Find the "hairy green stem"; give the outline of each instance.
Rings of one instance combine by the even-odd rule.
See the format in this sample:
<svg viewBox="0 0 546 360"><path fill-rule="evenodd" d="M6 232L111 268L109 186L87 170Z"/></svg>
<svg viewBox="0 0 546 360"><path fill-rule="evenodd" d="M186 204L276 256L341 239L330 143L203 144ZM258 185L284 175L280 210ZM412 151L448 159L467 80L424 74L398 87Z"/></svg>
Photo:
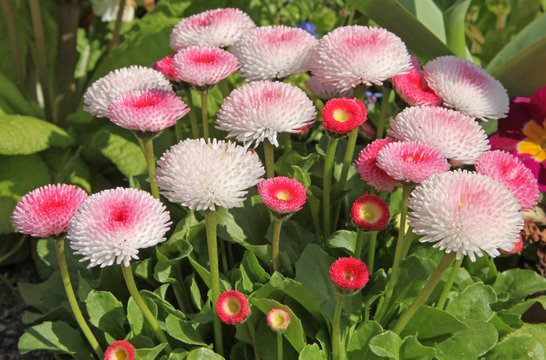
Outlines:
<svg viewBox="0 0 546 360"><path fill-rule="evenodd" d="M260 357L257 350L256 337L255 330L251 320L249 318L246 322L249 333L251 340L254 352L254 357L256 360L260 360Z"/></svg>
<svg viewBox="0 0 546 360"><path fill-rule="evenodd" d="M405 311L394 326L393 330L396 334L400 334L414 314L425 301L430 294L445 271L450 265L456 257L456 251L451 253L446 253L440 263L431 276L426 284L418 295L415 299L411 306Z"/></svg>
<svg viewBox="0 0 546 360"><path fill-rule="evenodd" d="M190 120L192 131L192 135L194 139L200 138L199 137L199 130L196 116L191 92L191 88L187 87L185 90L186 92L186 96L188 107L190 108L189 117L190 115Z"/></svg>
<svg viewBox="0 0 546 360"><path fill-rule="evenodd" d="M330 196L332 176L334 164L335 153L338 141L338 138L334 138L330 137L327 145L325 161L324 165L323 188L323 202L322 206L323 210L323 231L324 239L328 238L331 232L330 221Z"/></svg>
<svg viewBox="0 0 546 360"><path fill-rule="evenodd" d="M220 294L220 282L218 258L217 239L217 210L207 210L205 213L205 224L206 228L207 244L209 256L210 276L211 276L210 283L210 288L212 296L212 309L215 311L218 298ZM220 320L217 316L213 316L213 320L215 344L215 351L221 355L223 355L223 347L222 330Z"/></svg>
<svg viewBox="0 0 546 360"><path fill-rule="evenodd" d="M64 249L64 237L57 237L55 240L56 252L59 265L60 273L70 306L75 318L80 328L99 359L103 359L103 352L97 340L86 322L80 309L70 280Z"/></svg>
<svg viewBox="0 0 546 360"><path fill-rule="evenodd" d="M275 175L274 162L274 148L273 146L267 138L263 142L266 172L266 177L269 179L274 177Z"/></svg>
<svg viewBox="0 0 546 360"><path fill-rule="evenodd" d="M113 32L112 39L109 46L109 53L111 53L117 48L119 41L120 32L121 28L124 9L126 5L126 0L120 0L119 6L117 14Z"/></svg>
<svg viewBox="0 0 546 360"><path fill-rule="evenodd" d="M340 352L345 350L340 348L340 326L342 307L344 296L343 294L339 294L338 297L334 314L332 333L332 356L333 360L340 360Z"/></svg>
<svg viewBox="0 0 546 360"><path fill-rule="evenodd" d="M353 158L354 152L355 147L358 136L358 127L350 131L348 138L341 172L339 182L337 188L340 193L345 190L345 186L347 181L348 172ZM340 198L336 204L334 215L334 225L337 224L340 215L341 207L345 197Z"/></svg>
<svg viewBox="0 0 546 360"><path fill-rule="evenodd" d="M436 306L439 309L443 310L446 301L450 290L454 282L456 276L461 266L462 262L462 258L455 261L453 268L440 296L438 302Z"/></svg>
<svg viewBox="0 0 546 360"><path fill-rule="evenodd" d="M282 219L278 218L274 220L273 240L272 241L272 255L273 265L274 271L276 271L280 272L279 257L279 251L280 235L282 223Z"/></svg>
<svg viewBox="0 0 546 360"><path fill-rule="evenodd" d="M378 139L383 138L384 134L384 130L386 125L387 113L388 108L389 104L389 99L391 91L391 89L385 86L384 85L382 100L381 99L381 104L380 115L376 131L376 139Z"/></svg>
<svg viewBox="0 0 546 360"><path fill-rule="evenodd" d="M378 231L373 231L372 233L371 231L368 247L368 251L367 264L369 271L370 274L372 274L374 269L375 252L378 233Z"/></svg>
<svg viewBox="0 0 546 360"><path fill-rule="evenodd" d="M143 150L147 165L147 168L151 192L154 198L159 199L159 192L158 187L155 181L155 159L153 145L153 137L147 137L141 138L137 136L139 142Z"/></svg>
<svg viewBox="0 0 546 360"><path fill-rule="evenodd" d="M357 231L357 236L355 245L354 256L356 258L360 260L364 242L365 233L362 229L358 228Z"/></svg>
<svg viewBox="0 0 546 360"><path fill-rule="evenodd" d="M223 99L227 98L229 96L230 92L227 81L227 78L225 78L218 83L218 86L222 94Z"/></svg>
<svg viewBox="0 0 546 360"><path fill-rule="evenodd" d="M283 337L282 333L278 332L277 333L277 359L279 360L283 360Z"/></svg>
<svg viewBox="0 0 546 360"><path fill-rule="evenodd" d="M203 133L204 138L206 141L209 137L208 116L207 105L207 101L208 93L204 91L202 91L201 93L200 91L201 99L202 113Z"/></svg>
<svg viewBox="0 0 546 360"><path fill-rule="evenodd" d="M14 15L11 7L10 0L1 0L0 3L2 7L5 22L10 46L10 53L12 58L14 69L15 81L19 90L22 91L24 90L24 78L22 64L23 64L18 41L16 24Z"/></svg>

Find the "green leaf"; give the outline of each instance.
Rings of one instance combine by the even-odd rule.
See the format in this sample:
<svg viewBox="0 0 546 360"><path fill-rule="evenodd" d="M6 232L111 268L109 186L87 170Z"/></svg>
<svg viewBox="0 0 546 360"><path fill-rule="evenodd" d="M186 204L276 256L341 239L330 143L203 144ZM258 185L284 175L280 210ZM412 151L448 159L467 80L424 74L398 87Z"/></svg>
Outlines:
<svg viewBox="0 0 546 360"><path fill-rule="evenodd" d="M387 331L374 337L370 341L369 346L371 350L374 354L392 359L399 360L399 351L402 344L401 338L395 333L391 331Z"/></svg>
<svg viewBox="0 0 546 360"><path fill-rule="evenodd" d="M203 340L200 335L194 327L190 321L183 320L173 315L169 314L166 319L166 330L168 334L176 339L181 341L186 344L195 345L207 345Z"/></svg>
<svg viewBox="0 0 546 360"><path fill-rule="evenodd" d="M299 360L327 360L327 354L321 349L320 348L318 344L313 344L309 345L306 345L300 353L298 359Z"/></svg>
<svg viewBox="0 0 546 360"><path fill-rule="evenodd" d="M23 155L32 154L46 149L52 146L61 147L67 147L73 143L72 137L64 130L46 121L27 116L15 115L0 115L0 154L7 155Z"/></svg>
<svg viewBox="0 0 546 360"><path fill-rule="evenodd" d="M145 319L140 309L132 297L128 299L127 310L127 319L131 328L132 332L135 334L143 334L153 336L154 332L151 327L151 326ZM157 306L155 302L148 298L143 298L146 304L155 318L157 318L158 312Z"/></svg>
<svg viewBox="0 0 546 360"><path fill-rule="evenodd" d="M461 321L473 320L488 321L493 317L494 313L490 308L490 304L495 303L497 299L496 294L492 287L485 285L479 281L467 287L452 300L448 304L446 311L457 317Z"/></svg>
<svg viewBox="0 0 546 360"><path fill-rule="evenodd" d="M497 344L493 350L486 354L485 359L490 360L508 360L531 359L542 359L546 358L546 354L543 345L530 335L524 334L520 335L510 335Z"/></svg>
<svg viewBox="0 0 546 360"><path fill-rule="evenodd" d="M532 324L526 323L518 329L512 334L517 335L526 334L530 335L541 344L546 344L546 324L542 323L538 324Z"/></svg>
<svg viewBox="0 0 546 360"><path fill-rule="evenodd" d="M422 345L415 336L410 336L405 338L400 350L401 359L407 360L416 359L424 360L425 359L436 359L437 355L434 348Z"/></svg>
<svg viewBox="0 0 546 360"><path fill-rule="evenodd" d="M186 359L189 360L221 360L225 358L223 357L211 350L207 348L199 348L191 351L188 355Z"/></svg>
<svg viewBox="0 0 546 360"><path fill-rule="evenodd" d="M397 0L403 6L435 35L440 40L444 43L446 43L445 25L442 10L437 6L433 0Z"/></svg>
<svg viewBox="0 0 546 360"><path fill-rule="evenodd" d="M189 352L183 349L174 349L169 355L168 360L183 360L187 358L188 353Z"/></svg>
<svg viewBox="0 0 546 360"><path fill-rule="evenodd" d="M167 344L161 344L153 348L140 348L135 350L135 359L144 360L155 360L157 357L161 352L166 345Z"/></svg>
<svg viewBox="0 0 546 360"><path fill-rule="evenodd" d="M52 183L58 183L73 184L78 186L90 193L92 192L91 181L91 172L87 164L81 157L79 151L72 148L67 149L51 148L41 153L55 177Z"/></svg>
<svg viewBox="0 0 546 360"><path fill-rule="evenodd" d="M257 258L253 253L249 251L245 251L243 256L242 265L251 279L255 283L265 283L269 281L270 276L263 268L260 264Z"/></svg>
<svg viewBox="0 0 546 360"><path fill-rule="evenodd" d="M48 321L34 326L26 331L19 340L19 350L22 355L34 350L49 350L57 353L70 355L79 360L90 360L95 358L90 354L90 349L81 337L80 332L61 321L53 322Z"/></svg>
<svg viewBox="0 0 546 360"><path fill-rule="evenodd" d="M494 310L504 309L522 301L529 295L533 294L540 291L546 290L546 278L542 277L533 271L521 269L510 269L499 274L493 286L497 294L499 301L494 306Z"/></svg>
<svg viewBox="0 0 546 360"><path fill-rule="evenodd" d="M32 116L36 117L39 116L39 112L35 104L32 104L27 101L12 82L4 74L0 73L0 110L6 114L18 114Z"/></svg>
<svg viewBox="0 0 546 360"><path fill-rule="evenodd" d="M494 326L490 323L478 321L468 321L465 329L456 332L448 339L434 346L436 350L439 360L475 359L484 354L495 346L498 338L498 334Z"/></svg>
<svg viewBox="0 0 546 360"><path fill-rule="evenodd" d="M282 304L274 300L266 299L259 299L252 297L250 300L253 305L257 307L266 315L268 314L270 310L275 308L284 310L288 312L290 317L290 323L283 335L298 352L302 351L306 343L301 321L288 306Z"/></svg>
<svg viewBox="0 0 546 360"><path fill-rule="evenodd" d="M124 328L125 316L123 305L118 301L112 293L105 291L98 291L92 290L89 294L86 300L86 307L89 317L89 322L98 328L107 333L115 339L123 339L127 333Z"/></svg>
<svg viewBox="0 0 546 360"><path fill-rule="evenodd" d="M375 321L368 321L360 324L356 329L352 335L349 341L347 348L347 355L349 360L371 359L375 359L377 357L372 353L370 353L369 343L371 339L383 332L381 325Z"/></svg>
<svg viewBox="0 0 546 360"><path fill-rule="evenodd" d="M419 334L419 340L438 338L438 337L448 335L456 332L465 330L467 326L452 315L442 310L428 306L421 306L414 315L403 330L402 335L403 337L411 335Z"/></svg>
<svg viewBox="0 0 546 360"><path fill-rule="evenodd" d="M342 248L348 251L352 254L354 253L356 241L357 233L354 231L342 230L338 230L327 239L327 242L330 247L337 248ZM369 237L370 232L367 232L363 235Z"/></svg>

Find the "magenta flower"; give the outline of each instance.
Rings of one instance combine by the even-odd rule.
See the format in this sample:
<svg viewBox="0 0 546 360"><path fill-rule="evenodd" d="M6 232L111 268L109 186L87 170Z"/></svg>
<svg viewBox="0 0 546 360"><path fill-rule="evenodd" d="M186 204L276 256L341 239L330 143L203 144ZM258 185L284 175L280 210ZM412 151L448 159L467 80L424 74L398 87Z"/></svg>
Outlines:
<svg viewBox="0 0 546 360"><path fill-rule="evenodd" d="M216 305L216 311L218 316L222 322L233 325L245 321L249 314L250 310L247 298L241 293L235 290L230 290L222 293L218 298Z"/></svg>
<svg viewBox="0 0 546 360"><path fill-rule="evenodd" d="M369 279L369 271L367 265L360 260L352 257L340 257L329 267L329 273L332 280L339 289L351 291L357 291L366 285Z"/></svg>
<svg viewBox="0 0 546 360"><path fill-rule="evenodd" d="M351 217L355 224L364 230L369 231L375 231L384 229L389 221L390 213L387 203L381 198L375 195L369 194L364 194L353 203L351 210Z"/></svg>
<svg viewBox="0 0 546 360"><path fill-rule="evenodd" d="M295 212L301 210L307 198L306 192L307 188L302 185L298 180L285 177L276 177L264 180L258 184L258 192L264 204L273 211L279 214L286 214Z"/></svg>
<svg viewBox="0 0 546 360"><path fill-rule="evenodd" d="M364 104L356 98L336 98L327 101L322 111L323 125L324 130L336 134L346 134L350 132L355 128L363 124L367 119L367 110Z"/></svg>
<svg viewBox="0 0 546 360"><path fill-rule="evenodd" d="M411 106L427 105L438 106L442 104L442 99L436 95L432 89L428 85L425 78L424 73L421 69L421 64L411 55L413 67L407 74L395 76L391 80L393 87L398 95L407 103Z"/></svg>
<svg viewBox="0 0 546 360"><path fill-rule="evenodd" d="M21 233L28 234L32 236L46 238L50 236L57 236L67 231L69 223L79 206L87 199L88 195L84 190L71 185L61 184L55 185L47 185L36 189L26 194L17 204L12 215L12 223Z"/></svg>
<svg viewBox="0 0 546 360"><path fill-rule="evenodd" d="M498 121L498 133L490 138L490 142L492 149L497 149L504 150L519 158L531 171L538 181L539 191L546 191L546 85L535 92L531 98L516 98L511 102L508 116Z"/></svg>
<svg viewBox="0 0 546 360"><path fill-rule="evenodd" d="M179 82L181 80L178 76L173 66L172 62L175 54L171 54L158 61L154 62L150 67L155 70L161 72L164 76L170 80Z"/></svg>
<svg viewBox="0 0 546 360"><path fill-rule="evenodd" d="M382 169L377 166L377 161L376 156L383 147L390 143L396 142L397 140L392 138L376 139L362 150L354 164L356 170L360 175L362 180L366 181L369 185L373 187L378 191L385 191L392 192L395 187L400 187L401 183L389 175Z"/></svg>

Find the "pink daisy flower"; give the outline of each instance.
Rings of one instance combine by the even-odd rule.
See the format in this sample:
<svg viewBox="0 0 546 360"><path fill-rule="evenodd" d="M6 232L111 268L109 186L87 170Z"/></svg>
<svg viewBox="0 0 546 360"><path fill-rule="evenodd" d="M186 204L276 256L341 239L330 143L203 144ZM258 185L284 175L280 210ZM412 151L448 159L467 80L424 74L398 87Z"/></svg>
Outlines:
<svg viewBox="0 0 546 360"><path fill-rule="evenodd" d="M468 255L471 261L475 261L475 255L482 256L484 251L494 258L499 255L498 249L512 249L524 224L520 206L514 195L500 183L488 176L462 170L437 173L421 183L412 191L408 206L412 210L409 214L409 223L416 234L423 235L418 241L425 242L435 242L434 246L449 253L456 252L458 260L464 255Z"/></svg>
<svg viewBox="0 0 546 360"><path fill-rule="evenodd" d="M233 325L245 321L250 311L247 299L242 293L234 290L222 292L218 298L216 305L216 311L218 316L222 322Z"/></svg>
<svg viewBox="0 0 546 360"><path fill-rule="evenodd" d="M307 188L302 185L298 180L285 177L274 177L274 178L263 180L258 185L258 192L264 204L273 211L279 214L286 214L295 212L301 210L307 198L306 192Z"/></svg>
<svg viewBox="0 0 546 360"><path fill-rule="evenodd" d="M506 152L498 150L483 153L478 159L475 165L477 172L491 177L504 185L509 190L510 190L517 199L522 208L522 212L531 210L538 200L539 194L537 182L531 171L517 158Z"/></svg>
<svg viewBox="0 0 546 360"><path fill-rule="evenodd" d="M435 59L426 64L424 68L425 79L430 87L443 101L443 105L453 108L470 116L484 120L487 118L496 119L504 117L509 109L509 99L505 89L500 82L487 73L480 67L470 61L454 56L444 56Z"/></svg>
<svg viewBox="0 0 546 360"><path fill-rule="evenodd" d="M401 183L389 175L382 169L377 166L377 161L376 157L380 150L388 144L398 141L396 139L388 138L375 140L362 150L354 164L356 170L360 175L362 180L366 181L369 185L373 187L378 191L385 191L392 192L395 187L400 187Z"/></svg>
<svg viewBox="0 0 546 360"><path fill-rule="evenodd" d="M394 142L386 145L377 155L377 166L382 169L390 176L397 180L401 180L416 183L420 183L431 175L449 170L450 166L440 150L430 145L419 142Z"/></svg>
<svg viewBox="0 0 546 360"><path fill-rule="evenodd" d="M336 28L321 39L310 62L310 67L312 72L323 85L332 85L344 91L362 84L369 86L373 84L380 85L386 80L394 76L406 73L411 67L410 58L405 45L400 38L385 29L353 25Z"/></svg>
<svg viewBox="0 0 546 360"><path fill-rule="evenodd" d="M413 67L407 74L395 76L391 80L394 89L399 96L407 103L411 106L425 105L438 106L442 105L442 99L436 95L432 89L428 85L425 79L424 73L421 69L421 65L415 57L411 56Z"/></svg>
<svg viewBox="0 0 546 360"><path fill-rule="evenodd" d="M225 50L219 48L208 46L192 46L179 51L174 55L173 62L173 66L179 78L183 81L198 87L206 87L214 85L235 72L239 67L237 60L233 55Z"/></svg>
<svg viewBox="0 0 546 360"><path fill-rule="evenodd" d="M115 124L123 128L143 132L158 132L176 124L177 120L187 114L190 110L182 100L172 91L152 89L136 90L127 92L120 95L113 100L110 105L107 117Z"/></svg>
<svg viewBox="0 0 546 360"><path fill-rule="evenodd" d="M308 69L307 63L313 52L313 50L318 42L313 35L303 29L284 26L265 26L256 28L244 34L238 42L233 46L231 51L236 57L241 65L242 76L249 81L264 80L282 79L289 76L307 71Z"/></svg>
<svg viewBox="0 0 546 360"><path fill-rule="evenodd" d="M123 340L119 340L111 344L107 349L104 356L104 360L135 360L135 350L132 345L128 342Z"/></svg>
<svg viewBox="0 0 546 360"><path fill-rule="evenodd" d="M183 19L175 26L170 36L170 46L173 50L177 51L190 46L212 46L225 48L236 43L243 34L256 27L256 26L249 16L241 10L233 8L224 8L220 9L208 10Z"/></svg>
<svg viewBox="0 0 546 360"><path fill-rule="evenodd" d="M385 228L390 218L390 212L385 200L377 196L369 194L364 194L353 203L351 210L351 217L355 224L364 230L369 231L377 231Z"/></svg>
<svg viewBox="0 0 546 360"><path fill-rule="evenodd" d="M150 68L141 66L130 66L130 67L118 69L113 71L96 81L89 87L84 95L84 110L97 117L107 117L110 105L113 99L126 92L134 90L154 89L165 90L172 90L171 82L160 72Z"/></svg>
<svg viewBox="0 0 546 360"><path fill-rule="evenodd" d="M160 72L167 78L172 81L176 81L177 82L181 81L176 72L173 66L173 59L175 54L171 54L162 59L155 62L149 66L153 69Z"/></svg>
<svg viewBox="0 0 546 360"><path fill-rule="evenodd" d="M369 270L365 263L353 257L341 257L332 264L329 269L329 273L332 280L337 287L343 290L356 291L365 286L369 279Z"/></svg>
<svg viewBox="0 0 546 360"><path fill-rule="evenodd" d="M342 92L337 87L330 85L325 85L318 81L316 77L312 76L305 84L310 91L316 96L320 99L324 100L328 100L333 98L348 97L353 97L353 91L352 89Z"/></svg>
<svg viewBox="0 0 546 360"><path fill-rule="evenodd" d="M102 268L111 265L115 262L128 268L131 259L138 259L138 249L150 247L166 240L164 236L168 230L171 223L169 218L169 214L164 205L145 191L132 188L117 188L102 191L91 196L82 204L70 222L67 238L70 240L70 245L76 254L84 255L80 262L90 260L89 268L98 265Z"/></svg>
<svg viewBox="0 0 546 360"><path fill-rule="evenodd" d="M426 143L439 149L446 158L465 164L473 164L481 154L490 148L487 136L482 127L471 117L459 112L441 107L421 106L406 108L393 119L390 124L391 129L387 130L388 134L402 141L416 141Z"/></svg>
<svg viewBox="0 0 546 360"><path fill-rule="evenodd" d="M87 199L88 195L85 191L72 185L60 184L48 185L36 189L23 196L16 206L11 217L13 225L22 233L37 237L46 238L52 236L57 236L67 231L69 223L74 214L80 205Z"/></svg>
<svg viewBox="0 0 546 360"><path fill-rule="evenodd" d="M274 145L278 147L277 134L282 132L297 133L302 127L313 124L316 116L316 110L312 102L301 89L288 83L265 81L257 81L245 85L233 91L224 101L217 114L217 124L215 128L229 132L227 137L233 137L247 145L255 143L255 147L267 138Z"/></svg>
<svg viewBox="0 0 546 360"><path fill-rule="evenodd" d="M346 134L362 124L367 120L367 111L365 105L356 98L336 98L327 101L322 111L323 125L324 130L337 134Z"/></svg>
<svg viewBox="0 0 546 360"><path fill-rule="evenodd" d="M281 309L271 309L267 315L267 321L270 328L274 331L283 333L286 330L290 323L290 318L289 313Z"/></svg>

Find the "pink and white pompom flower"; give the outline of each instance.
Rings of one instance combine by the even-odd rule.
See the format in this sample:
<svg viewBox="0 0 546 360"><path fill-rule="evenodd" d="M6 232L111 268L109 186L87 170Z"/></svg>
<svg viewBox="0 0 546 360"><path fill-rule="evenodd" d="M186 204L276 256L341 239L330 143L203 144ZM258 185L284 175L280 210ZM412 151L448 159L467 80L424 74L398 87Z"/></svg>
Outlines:
<svg viewBox="0 0 546 360"><path fill-rule="evenodd" d="M165 235L171 223L169 213L161 202L145 191L132 188L116 188L102 191L91 196L82 204L71 220L67 237L70 241L70 245L76 254L83 255L81 262L89 260L88 268L96 266L105 267L116 263L128 267L132 259L138 259L138 253L139 249L153 246L166 240Z"/></svg>
<svg viewBox="0 0 546 360"><path fill-rule="evenodd" d="M474 164L479 156L490 148L487 136L483 128L471 117L457 111L440 107L430 106L419 106L417 107L408 107L398 114L391 122L387 133L397 139L408 142L415 141L426 143L439 149L446 158L465 164Z"/></svg>
<svg viewBox="0 0 546 360"><path fill-rule="evenodd" d="M246 320L250 312L248 301L243 294L235 290L230 290L222 293L218 298L216 305L216 312L221 321L227 324L234 325L242 322Z"/></svg>
<svg viewBox="0 0 546 360"><path fill-rule="evenodd" d="M158 132L176 124L177 120L187 114L190 110L182 100L172 91L152 89L136 90L127 92L120 95L113 100L109 107L109 112L107 116L113 123L123 128L143 132Z"/></svg>
<svg viewBox="0 0 546 360"><path fill-rule="evenodd" d="M280 25L278 26L265 26L256 28L244 34L238 42L233 46L231 51L237 58L241 66L242 75L247 81L282 79L291 75L302 73L308 70L308 61L312 55L314 49L318 42L313 35L302 29Z"/></svg>
<svg viewBox="0 0 546 360"><path fill-rule="evenodd" d="M241 207L248 189L261 181L260 177L265 173L264 169L257 155L234 143L220 140L187 139L173 146L158 160L155 179L163 195L172 202L179 203L193 210L215 210L217 206L226 208Z"/></svg>
<svg viewBox="0 0 546 360"><path fill-rule="evenodd" d="M257 81L245 85L233 91L224 101L217 115L217 129L228 131L227 137L233 137L247 145L255 144L255 146L266 139L275 146L279 146L277 139L277 134L282 132L297 133L300 129L313 123L316 116L316 109L312 102L301 89L288 83L265 81Z"/></svg>
<svg viewBox="0 0 546 360"><path fill-rule="evenodd" d="M85 191L72 185L62 184L48 185L36 189L26 194L22 198L17 204L12 214L12 223L22 234L30 234L31 236L45 238L52 236L58 236L68 230L69 223L79 206L87 199L88 195Z"/></svg>
<svg viewBox="0 0 546 360"><path fill-rule="evenodd" d="M377 155L381 149L382 149L388 144L399 141L392 138L384 138L382 139L376 139L361 151L357 159L354 164L356 170L360 175L362 180L366 182L378 191L385 191L392 192L395 187L401 187L401 183L389 175L384 170L377 166Z"/></svg>
<svg viewBox="0 0 546 360"><path fill-rule="evenodd" d="M405 45L399 37L383 28L377 28L355 25L336 28L321 39L309 63L312 72L322 84L335 86L344 92L361 84L368 86L374 85L381 85L386 80L394 76L404 74L411 68L411 60Z"/></svg>
<svg viewBox="0 0 546 360"><path fill-rule="evenodd" d="M335 98L348 97L353 97L353 90L351 89L344 91L340 91L337 87L330 85L325 85L320 82L316 77L312 76L305 84L310 91L316 96L320 99L327 100Z"/></svg>
<svg viewBox="0 0 546 360"><path fill-rule="evenodd" d="M104 360L135 360L135 350L133 346L128 342L123 340L119 340L109 345L106 351L104 356Z"/></svg>
<svg viewBox="0 0 546 360"><path fill-rule="evenodd" d="M411 106L418 106L422 105L439 106L442 104L442 99L429 87L422 70L420 62L411 55L413 66L407 74L395 76L391 78L392 85L397 94L407 103Z"/></svg>
<svg viewBox="0 0 546 360"><path fill-rule="evenodd" d="M199 88L205 88L216 84L229 76L239 69L239 64L236 58L232 54L225 50L216 47L208 46L192 46L179 51L174 55L173 62L173 66L177 74L178 78Z"/></svg>
<svg viewBox="0 0 546 360"><path fill-rule="evenodd" d="M536 205L540 194L538 187L537 180L529 169L516 157L504 151L499 150L484 152L478 159L475 166L478 173L489 176L503 184L515 196L522 208L522 212L532 210L534 205Z"/></svg>
<svg viewBox="0 0 546 360"><path fill-rule="evenodd" d="M162 73L151 68L140 66L130 66L130 67L118 69L113 71L96 81L89 87L84 95L84 110L97 117L108 117L110 103L118 96L128 91L149 89L172 90L171 83Z"/></svg>
<svg viewBox="0 0 546 360"><path fill-rule="evenodd" d="M183 19L174 27L170 37L170 46L173 50L177 51L190 46L212 46L225 48L236 43L242 35L256 27L253 21L247 14L240 10L235 8L218 8L220 9L208 10Z"/></svg>
<svg viewBox="0 0 546 360"><path fill-rule="evenodd" d="M482 120L503 118L509 111L509 99L507 93L502 84L477 65L470 61L456 56L444 56L432 60L424 66L425 79L432 90L442 99L445 106L453 108L468 115Z"/></svg>
<svg viewBox="0 0 546 360"><path fill-rule="evenodd" d="M267 315L267 321L269 326L273 331L281 333L285 331L288 327L290 323L290 318L289 314L285 310L279 309L271 309Z"/></svg>
<svg viewBox="0 0 546 360"><path fill-rule="evenodd" d="M307 188L302 185L298 180L285 177L274 177L274 178L263 180L258 185L258 192L264 204L273 211L279 214L289 214L301 210L307 198L306 192Z"/></svg>
<svg viewBox="0 0 546 360"><path fill-rule="evenodd" d="M386 145L377 155L377 166L383 170L394 179L408 182L419 183L434 174L447 171L451 168L449 164L440 150L430 145L419 142L395 142Z"/></svg>
<svg viewBox="0 0 546 360"><path fill-rule="evenodd" d="M157 61L150 65L151 68L160 72L167 78L172 81L176 81L177 82L182 81L178 76L173 66L173 59L175 54L171 54Z"/></svg>
<svg viewBox="0 0 546 360"><path fill-rule="evenodd" d="M510 252L514 247L524 223L522 213L517 200L510 191L500 183L488 176L464 170L437 173L421 183L412 191L409 201L409 223L415 234L422 235L419 242L435 242L434 247L444 250L448 253L456 252L458 260L464 255L468 255L471 261L475 261L475 255L481 257L484 251L494 258L499 255L499 248Z"/></svg>

